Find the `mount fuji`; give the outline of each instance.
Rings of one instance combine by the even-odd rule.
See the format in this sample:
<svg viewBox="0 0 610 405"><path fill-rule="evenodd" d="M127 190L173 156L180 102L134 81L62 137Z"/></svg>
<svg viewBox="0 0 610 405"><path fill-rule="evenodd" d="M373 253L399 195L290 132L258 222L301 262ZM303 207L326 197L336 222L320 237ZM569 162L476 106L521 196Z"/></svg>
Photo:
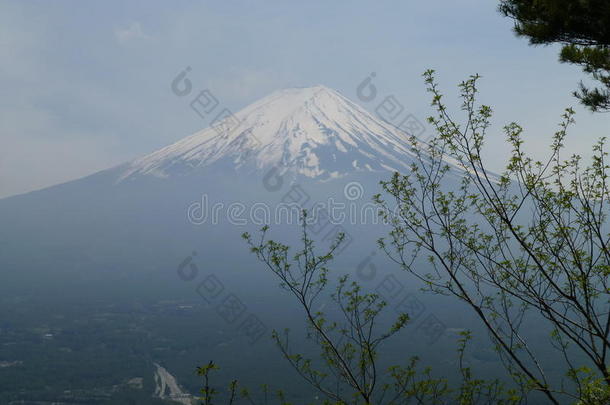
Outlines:
<svg viewBox="0 0 610 405"><path fill-rule="evenodd" d="M371 196L380 191L378 182L389 178L394 171L407 172L415 159L410 135L376 117L335 91L323 86L279 90L245 108L219 123L145 156L87 177L42 190L0 200L0 264L24 272L36 267L55 272L67 272L73 277L115 271L125 275L140 270L148 276L152 267L164 272L197 246L206 245L207 259L219 266L232 267L225 257L236 259L243 253L243 261L252 262L245 249L235 250L243 231L255 232L261 226L245 220L238 224L226 218L237 203L251 207L262 204L271 207L284 201L295 185L301 186L309 201L326 201L331 198L347 207L356 204L371 204ZM351 235L363 238L360 248L356 240L349 248L353 253L344 257L359 261L359 251L371 248L378 237L384 236L387 230L358 224L345 224ZM192 207L205 204L223 206L223 217L219 222L193 223L190 216ZM297 225L280 223L274 228L285 235L298 235ZM346 185L355 183L359 186L355 196L346 194ZM267 181L271 171L280 182L269 188ZM426 142L415 143L425 151Z"/></svg>
<svg viewBox="0 0 610 405"><path fill-rule="evenodd" d="M150 176L165 178L206 170L220 163L241 173L263 171L272 167L280 167L297 175L318 180L326 180L342 177L352 172L401 171L408 169L412 152L408 134L375 117L337 92L324 86L316 86L305 88L293 88L277 91L245 108L223 122L203 130L173 144L129 163L117 178L119 182Z"/></svg>

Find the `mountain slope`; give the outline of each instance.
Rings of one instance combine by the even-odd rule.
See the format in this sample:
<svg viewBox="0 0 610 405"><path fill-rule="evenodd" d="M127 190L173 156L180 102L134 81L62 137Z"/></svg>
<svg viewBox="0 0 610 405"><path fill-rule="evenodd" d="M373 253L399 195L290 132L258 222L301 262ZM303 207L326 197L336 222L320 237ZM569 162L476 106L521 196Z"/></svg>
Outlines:
<svg viewBox="0 0 610 405"><path fill-rule="evenodd" d="M376 118L335 91L323 86L305 88L294 88L277 91L245 108L227 119L164 148L131 162L119 177L119 181L145 176L170 177L223 162L239 171L256 171L275 166L279 166L309 178L324 180L340 177L355 171L401 171L408 167L412 154L408 134Z"/></svg>

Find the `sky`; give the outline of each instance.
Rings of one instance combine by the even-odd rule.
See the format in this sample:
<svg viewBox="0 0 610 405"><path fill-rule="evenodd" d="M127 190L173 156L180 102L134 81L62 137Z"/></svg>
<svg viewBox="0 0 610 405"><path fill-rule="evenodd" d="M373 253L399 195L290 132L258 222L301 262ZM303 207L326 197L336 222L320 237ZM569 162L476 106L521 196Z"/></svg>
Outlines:
<svg viewBox="0 0 610 405"><path fill-rule="evenodd" d="M430 99L421 76L426 69L433 68L451 106L457 107L457 84L475 72L481 75L480 102L493 107L495 113L485 152L492 170L500 171L508 153L502 127L513 120L525 127L526 149L536 158L543 158L565 108L574 107L578 114L566 145L569 152L588 156L592 144L600 137L610 135L610 114L590 114L570 94L585 77L578 67L558 63L558 47L532 47L512 33L512 22L497 13L497 2L488 0L370 1L279 1L152 1L0 1L0 90L0 198L35 190L79 178L142 156L208 126L209 122L194 113L187 100L172 93L171 82L185 68L195 90L209 89L223 105L234 112L275 90L288 87L303 87L321 84L335 89L372 112L383 97L392 95L422 122L431 114ZM357 86L372 73L379 97L367 103L357 98ZM429 127L423 137L434 135Z"/></svg>

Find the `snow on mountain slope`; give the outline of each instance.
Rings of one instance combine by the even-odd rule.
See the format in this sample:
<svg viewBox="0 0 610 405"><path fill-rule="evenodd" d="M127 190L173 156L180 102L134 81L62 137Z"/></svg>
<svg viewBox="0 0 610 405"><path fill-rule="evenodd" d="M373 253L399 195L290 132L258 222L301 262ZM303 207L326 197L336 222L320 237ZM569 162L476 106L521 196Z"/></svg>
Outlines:
<svg viewBox="0 0 610 405"><path fill-rule="evenodd" d="M322 180L339 177L354 171L403 171L412 161L412 153L408 134L378 119L335 91L323 86L305 88L291 88L278 91L250 105L218 125L214 125L146 156L132 161L121 175L119 181L145 175L167 177L208 167L218 162L228 162L238 171L257 171L274 166L278 166L307 177Z"/></svg>

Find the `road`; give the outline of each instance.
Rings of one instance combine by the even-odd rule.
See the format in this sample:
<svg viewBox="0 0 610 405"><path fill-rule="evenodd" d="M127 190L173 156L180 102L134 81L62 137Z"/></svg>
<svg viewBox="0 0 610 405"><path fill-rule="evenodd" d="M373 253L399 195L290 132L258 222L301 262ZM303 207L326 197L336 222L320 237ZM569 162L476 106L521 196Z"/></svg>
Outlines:
<svg viewBox="0 0 610 405"><path fill-rule="evenodd" d="M186 405L193 405L193 398L191 394L182 390L178 384L175 377L163 367L156 363L154 363L156 369L154 377L156 383L155 396L162 399L167 399Z"/></svg>

